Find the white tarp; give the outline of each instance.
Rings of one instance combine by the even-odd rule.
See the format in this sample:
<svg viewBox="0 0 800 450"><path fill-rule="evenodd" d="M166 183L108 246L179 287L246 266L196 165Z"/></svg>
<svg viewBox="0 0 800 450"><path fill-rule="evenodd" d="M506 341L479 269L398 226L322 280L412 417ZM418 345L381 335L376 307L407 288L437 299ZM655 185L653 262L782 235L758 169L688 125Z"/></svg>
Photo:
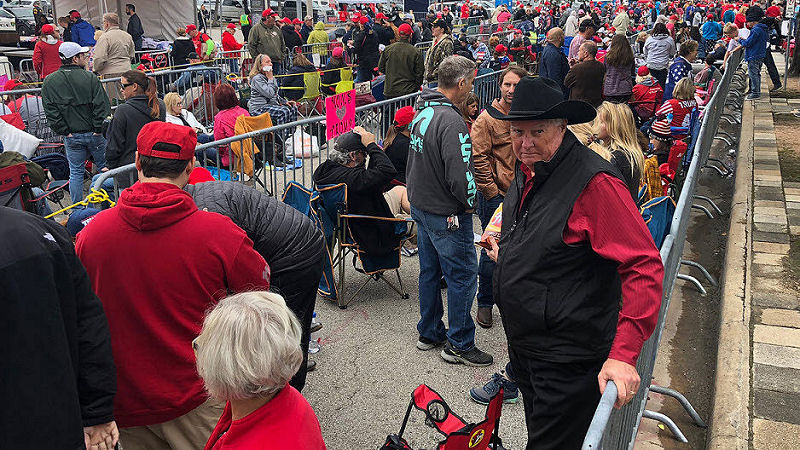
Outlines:
<svg viewBox="0 0 800 450"><path fill-rule="evenodd" d="M165 39L171 41L176 37L175 29L196 22L196 9L195 0L58 0L54 0L54 10L58 16L65 16L69 11L74 9L79 11L84 19L96 27L102 27L102 15L106 12L115 12L121 17L121 29L125 30L127 26L127 17L125 13L125 4L130 3L134 4L141 21L146 37L151 37L157 40Z"/></svg>

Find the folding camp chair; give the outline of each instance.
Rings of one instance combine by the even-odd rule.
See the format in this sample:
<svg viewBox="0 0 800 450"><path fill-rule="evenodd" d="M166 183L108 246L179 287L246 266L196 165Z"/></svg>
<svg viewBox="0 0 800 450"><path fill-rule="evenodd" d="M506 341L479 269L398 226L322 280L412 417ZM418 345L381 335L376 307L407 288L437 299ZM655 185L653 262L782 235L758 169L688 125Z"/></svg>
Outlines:
<svg viewBox="0 0 800 450"><path fill-rule="evenodd" d="M402 437L410 415L412 408L416 408L424 412L426 416L425 423L432 427L445 436L445 440L439 441L435 450L485 450L491 445L493 450L504 450L498 433L503 401L503 392L502 388L490 399L484 419L477 423L467 423L460 417L453 412L438 393L423 383L415 389L405 415L399 433L390 435L380 450L413 450L410 446Z"/></svg>
<svg viewBox="0 0 800 450"><path fill-rule="evenodd" d="M30 176L24 163L14 164L0 169L0 206L9 207L37 214L37 209L33 201L34 197L30 180Z"/></svg>
<svg viewBox="0 0 800 450"><path fill-rule="evenodd" d="M410 237L408 224L414 221L411 219L349 214L347 207L347 186L343 183L317 186L321 201L318 211L333 259L333 266L338 267L339 277L337 288L339 295L337 302L339 307L344 309L353 301L370 280L382 280L404 299L409 298L409 294L405 292L399 272L401 261L400 250L403 242ZM396 238L396 245L391 252L384 254L373 254L368 252L356 241L351 230L352 220L361 221L369 221L376 224L382 222L394 223L394 238ZM349 299L345 297L345 259L349 253L353 255L352 263L355 270L366 275L366 279ZM393 270L396 274L399 286L395 285L384 276L385 272Z"/></svg>
<svg viewBox="0 0 800 450"><path fill-rule="evenodd" d="M297 105L298 113L303 119L315 115L320 115L324 113L323 105L320 89L321 84L319 72L315 71L313 72L307 72L303 74L304 83L304 87L292 87L282 86L281 90L303 90L303 96L297 100Z"/></svg>

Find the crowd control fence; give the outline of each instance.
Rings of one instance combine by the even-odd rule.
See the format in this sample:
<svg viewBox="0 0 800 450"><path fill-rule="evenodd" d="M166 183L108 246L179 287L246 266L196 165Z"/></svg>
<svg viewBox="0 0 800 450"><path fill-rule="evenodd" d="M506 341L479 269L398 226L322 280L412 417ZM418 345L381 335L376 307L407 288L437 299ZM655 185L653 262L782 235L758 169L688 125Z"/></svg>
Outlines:
<svg viewBox="0 0 800 450"><path fill-rule="evenodd" d="M277 124L271 127L199 145L195 148L199 163L219 179L242 182L281 199L284 186L292 180L307 186L312 185L313 171L327 159L332 142L326 141L326 120L324 116L313 116L308 118L284 124ZM405 96L356 107L356 124L375 134L380 144L393 120L395 111L403 106L414 105L421 93L414 93ZM500 71L476 76L473 89L484 106L499 96L498 78ZM131 164L102 174L93 182L93 187L99 189L103 184L114 196L118 196L120 176L124 184L131 175L135 176L135 167ZM251 165L245 160L233 157L241 149L258 150ZM305 154L303 158L293 156ZM230 158L223 157L226 153Z"/></svg>
<svg viewBox="0 0 800 450"><path fill-rule="evenodd" d="M641 378L641 387L631 402L619 410L612 409L618 393L616 387L607 388L602 396L583 444L583 449L632 449L642 417L660 421L682 442L688 442L685 436L671 418L663 414L645 409L650 391L678 399L697 426L706 427L705 423L686 398L676 390L651 384L652 376L670 302L676 279L690 280L700 291L702 284L695 278L679 272L682 266L696 267L712 285L717 281L698 263L686 260L682 257L692 209L700 209L710 217L714 217L710 210L694 202L701 199L719 213L719 208L708 198L695 194L702 168L711 168L722 176L729 176L732 172L723 162L710 156L713 142L719 139L728 145L727 149L735 148L736 138L730 133L719 130L721 119L735 125L741 123L741 116L736 115L742 109L743 92L747 84L747 78L741 65L742 51L737 51L728 58L724 74L704 112L698 129L692 133L692 143L684 161L685 175L668 235L662 245L660 252L665 271L664 276L662 302L656 328L652 336L645 342L637 364L637 370ZM725 112L726 106L731 112Z"/></svg>

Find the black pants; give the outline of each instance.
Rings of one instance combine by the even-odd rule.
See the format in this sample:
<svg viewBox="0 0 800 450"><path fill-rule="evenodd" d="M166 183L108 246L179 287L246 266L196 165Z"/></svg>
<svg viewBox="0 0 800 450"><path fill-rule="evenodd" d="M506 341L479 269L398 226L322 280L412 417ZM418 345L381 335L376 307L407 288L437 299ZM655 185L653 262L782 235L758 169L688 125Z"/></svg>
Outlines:
<svg viewBox="0 0 800 450"><path fill-rule="evenodd" d="M650 73L659 83L663 90L664 86L665 88L668 73L668 69L663 69L659 70L655 69L649 69Z"/></svg>
<svg viewBox="0 0 800 450"><path fill-rule="evenodd" d="M307 372L306 367L308 355L311 322L316 300L318 286L322 271L321 253L315 261L310 261L306 267L272 274L271 282L273 289L283 296L289 308L296 316L300 322L302 327L301 346L303 353L303 361L298 371L292 379L290 385L301 391L305 384Z"/></svg>
<svg viewBox="0 0 800 450"><path fill-rule="evenodd" d="M554 363L532 358L509 348L510 363L513 367L514 379L522 393L528 436L526 450L563 450L580 449L599 400L601 396L597 376L606 359L572 363Z"/></svg>
<svg viewBox="0 0 800 450"><path fill-rule="evenodd" d="M764 64L766 67L769 76L772 82L774 88L782 87L782 82L778 71L773 57L770 50L767 49L764 59Z"/></svg>

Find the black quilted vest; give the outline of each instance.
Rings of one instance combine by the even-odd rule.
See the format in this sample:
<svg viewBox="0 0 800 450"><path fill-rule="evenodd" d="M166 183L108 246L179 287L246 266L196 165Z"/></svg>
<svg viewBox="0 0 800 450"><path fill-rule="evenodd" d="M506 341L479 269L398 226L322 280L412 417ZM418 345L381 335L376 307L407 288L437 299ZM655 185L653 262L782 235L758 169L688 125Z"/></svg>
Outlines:
<svg viewBox="0 0 800 450"><path fill-rule="evenodd" d="M499 259L493 276L494 298L500 310L509 345L517 353L553 362L606 359L615 335L621 295L621 284L615 262L602 258L593 251L588 241L579 245L568 245L563 242L563 232L576 200L592 177L601 171L620 178L618 171L607 161L579 142L571 132L567 131L561 145L552 160L534 164L534 184L520 208L525 176L518 166L515 178L504 200Z"/></svg>

